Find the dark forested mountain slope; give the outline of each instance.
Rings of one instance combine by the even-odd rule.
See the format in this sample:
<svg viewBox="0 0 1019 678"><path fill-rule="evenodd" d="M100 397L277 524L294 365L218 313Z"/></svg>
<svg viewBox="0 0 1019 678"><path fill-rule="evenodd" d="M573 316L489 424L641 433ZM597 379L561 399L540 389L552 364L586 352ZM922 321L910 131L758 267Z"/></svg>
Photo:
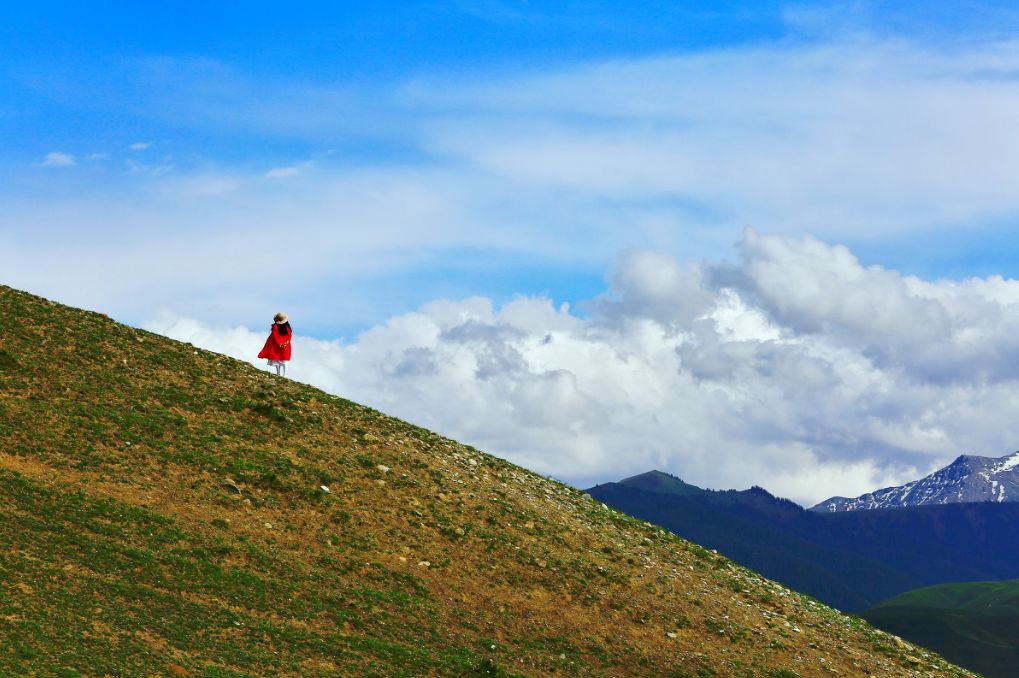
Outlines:
<svg viewBox="0 0 1019 678"><path fill-rule="evenodd" d="M759 487L743 491L706 491L659 472L652 472L616 483L608 483L587 490L592 496L626 513L660 525L688 539L717 550L744 565L844 610L862 610L905 590L941 583L1019 578L1019 503L976 503L924 506L896 509L824 513L808 511L787 500L776 498Z"/></svg>

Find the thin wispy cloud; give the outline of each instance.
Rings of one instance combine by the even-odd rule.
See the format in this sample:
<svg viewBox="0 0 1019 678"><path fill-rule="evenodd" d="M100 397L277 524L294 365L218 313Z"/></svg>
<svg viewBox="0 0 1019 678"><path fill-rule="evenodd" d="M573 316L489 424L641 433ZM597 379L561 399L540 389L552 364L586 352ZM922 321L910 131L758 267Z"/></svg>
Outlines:
<svg viewBox="0 0 1019 678"><path fill-rule="evenodd" d="M855 236L974 225L1018 210L1011 169L1019 158L1019 144L1009 130L1019 109L1019 43L942 50L896 41L860 40L821 46L758 48L655 59L622 60L549 74L466 87L425 86L408 91L409 99L423 106L455 101L461 112L433 121L427 141L432 149L527 186L632 200L676 199L702 205L716 224L752 223L759 228Z"/></svg>
<svg viewBox="0 0 1019 678"><path fill-rule="evenodd" d="M38 164L43 167L66 167L73 166L77 163L73 155L66 153L57 151L53 151L46 154L45 158Z"/></svg>
<svg viewBox="0 0 1019 678"><path fill-rule="evenodd" d="M295 165L289 165L291 166L276 167L267 171L264 176L269 179L277 179L293 177L301 173L307 167L303 167Z"/></svg>
<svg viewBox="0 0 1019 678"><path fill-rule="evenodd" d="M144 163L128 160L125 165L129 172L136 175L143 175L149 177L157 177L168 174L174 171L175 167L171 164L154 164Z"/></svg>

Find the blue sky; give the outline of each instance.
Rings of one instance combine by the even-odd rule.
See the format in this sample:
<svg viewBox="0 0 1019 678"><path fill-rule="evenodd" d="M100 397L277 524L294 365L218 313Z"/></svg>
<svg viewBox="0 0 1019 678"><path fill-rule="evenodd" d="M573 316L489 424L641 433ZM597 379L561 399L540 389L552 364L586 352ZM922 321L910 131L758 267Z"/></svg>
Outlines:
<svg viewBox="0 0 1019 678"><path fill-rule="evenodd" d="M188 77L211 84L230 78L256 90L282 86L348 88L363 95L415 78L482 78L547 70L611 59L689 53L759 44L818 42L849 34L901 37L937 44L1009 38L1019 24L1019 15L1006 3L929 3L919 12L913 3L637 2L449 1L445 2L301 3L284 9L274 2L216 3L183 2L160 6L143 3L9 2L0 9L0 42L4 44L0 128L5 138L4 155L11 160L30 160L50 145L85 148L86 142L115 144L132 137L153 138L205 161L235 162L339 147L368 159L399 157L406 140L394 136L390 128L374 136L366 125L338 126L314 136L301 129L269 136L215 121L206 122L156 109L153 88L177 87Z"/></svg>
<svg viewBox="0 0 1019 678"><path fill-rule="evenodd" d="M398 173L487 170L498 181L500 168L486 168L476 154L490 136L562 128L625 135L674 130L688 113L609 110L581 103L584 72L615 63L639 64L658 59L734 55L746 68L735 67L722 99L740 88L739 78L756 78L753 61L767 62L768 55L856 44L846 58L856 58L874 44L897 60L892 46L904 43L916 52L972 49L1009 40L1019 20L1006 3L932 3L917 11L911 3L634 2L450 2L336 3L174 3L171 7L134 3L5 3L0 10L0 177L0 197L19 213L61 204L73 212L107 203L133 215L128 221L97 227L114 238L137 238L139 247L156 246L138 235L164 230L157 216L168 208L152 196L174 181L260 175L279 167L304 175L372 170ZM438 296L544 294L576 304L605 290L604 278L619 250L656 246L686 257L726 257L745 226L780 230L750 216L728 214L726 203L683 188L642 195L601 195L597 181L585 197L569 185L521 186L482 209L514 212L513 218L564 232L551 250L487 239L460 238L356 275L324 276L277 301L293 305L303 298L328 296L332 284L351 291L326 314L306 315L306 327L320 336L351 333ZM1019 255L1012 244L1013 213L1008 210L886 234L858 237L850 223L832 233L870 261L934 277L1015 272ZM550 73L578 81L563 102L499 101ZM75 226L35 212L0 226L37 231L44 240L74 238ZM103 292L70 295L70 301L105 306L125 320L142 321L144 310ZM24 275L11 281L55 295L83 289L70 273L61 285ZM205 316L253 323L252 309L231 310L225 297L221 305L209 301ZM618 224L595 228L606 244L592 247L584 223L593 212ZM663 72L634 74L648 82L635 96L653 101L657 78L675 80ZM193 302L187 295L153 295L151 300L178 310ZM655 230L626 223L638 218L663 222ZM291 242L303 238L301 225L285 224ZM457 124L474 136L457 145ZM822 231L803 224L789 227L792 232ZM670 215L683 215L682 226L669 225ZM564 258L561 247L572 247L574 256Z"/></svg>
<svg viewBox="0 0 1019 678"><path fill-rule="evenodd" d="M368 130L336 128L314 139L302 138L303 130L267 138L223 125L202 126L200 121L176 118L167 121L149 108L150 86L162 86L166 71L211 80L218 76L243 78L254 89L261 83L373 88L415 77L476 76L541 69L608 57L648 54L781 37L784 31L778 7L763 12L750 3L724 3L708 12L671 3L560 3L486 2L303 3L283 10L277 3L180 3L161 7L131 3L103 3L101 7L67 3L5 3L0 36L5 46L5 132L7 152L21 150L21 159L34 159L42 144L81 144L86 138L119 141L133 136L163 137L184 148L215 155L205 160L232 161L316 150L321 143L356 149L370 158L392 156L404 141L398 138L363 139ZM170 61L186 64L176 71Z"/></svg>
<svg viewBox="0 0 1019 678"><path fill-rule="evenodd" d="M577 483L645 469L613 466L598 440L656 430L640 460L706 484L738 485L746 456L724 473L704 462L708 443L754 452L767 443L802 455L776 465L775 486L809 497L794 472L812 458L812 487L860 489L909 478L959 451L993 454L1014 449L1011 424L974 419L971 399L1009 397L988 370L1007 370L1013 283L1019 275L1019 133L1019 13L1006 3L532 2L453 1L378 3L2 3L0 11L0 263L7 284L238 354L250 351L234 329L262 327L277 309L287 309L301 335L325 342L306 378L553 473L572 467ZM636 396L625 389L593 410L608 431L583 430L580 404L628 378L612 363L633 353L652 376L678 354L677 378L656 387L718 406L721 419L681 430L611 416ZM481 393L473 429L424 391L432 353L484 366L430 387ZM484 437L506 419L505 403L546 388L560 397L563 420ZM826 395L817 359L842 382L845 408L859 408L859 419L814 419L802 410L804 378ZM535 317L562 324L579 352L597 355L605 373L542 354L546 333ZM964 359L918 362L928 341L889 320L900 316L941 328ZM787 410L735 441L722 436L753 396L787 403ZM554 437L570 452L559 466L526 455ZM352 374L342 361L385 345L372 373ZM883 395L902 379L923 390L891 403ZM860 325L861 303L888 327L884 335ZM776 260L798 275L796 288L771 278ZM830 362L850 345L855 373ZM501 389L488 390L494 364L507 366ZM731 382L709 387L721 364L732 367ZM523 398L517 410L541 421L542 411ZM492 336L519 342L510 356ZM788 342L778 368L773 342ZM648 340L646 322L668 329ZM968 369L981 384L956 383ZM665 452L682 439L688 453Z"/></svg>

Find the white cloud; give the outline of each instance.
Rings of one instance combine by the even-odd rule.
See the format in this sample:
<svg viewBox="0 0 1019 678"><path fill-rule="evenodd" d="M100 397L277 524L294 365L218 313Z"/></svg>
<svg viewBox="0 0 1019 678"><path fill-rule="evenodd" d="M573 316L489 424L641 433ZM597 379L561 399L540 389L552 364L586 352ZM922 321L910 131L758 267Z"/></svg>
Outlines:
<svg viewBox="0 0 1019 678"><path fill-rule="evenodd" d="M744 48L652 59L619 60L545 74L502 79L476 86L429 84L407 89L407 100L423 107L446 107L450 114L431 118L426 142L434 152L452 155L524 187L559 190L619 200L679 199L698 207L716 224L752 224L763 230L874 238L943 226L961 228L1019 211L1012 175L1019 158L1019 141L1011 131L1019 106L1019 41L945 50L894 40L856 40L809 46L795 45Z"/></svg>
<svg viewBox="0 0 1019 678"><path fill-rule="evenodd" d="M175 168L173 164L169 163L155 165L153 164L142 163L128 159L125 164L131 174L149 177L157 177L167 175L173 172ZM208 177L200 175L195 175L189 180L193 183L200 183Z"/></svg>
<svg viewBox="0 0 1019 678"><path fill-rule="evenodd" d="M129 145L128 148L133 151L141 151L145 150L149 148L151 144L146 142L136 142Z"/></svg>
<svg viewBox="0 0 1019 678"><path fill-rule="evenodd" d="M0 229L10 232L5 270L9 284L70 303L102 309L131 322L146 317L153 306L187 310L206 320L228 317L235 321L252 318L266 298L251 291L263 288L267 273L286 261L284 283L266 291L281 307L296 308L314 293L328 303L306 309L320 324L332 320L331 313L342 313L346 322L363 325L391 314L364 293L419 270L436 279L427 267L455 265L470 271L485 271L490 258L513 257L564 270L608 259L625 242L623 234L611 235L607 216L581 225L555 224L558 214L541 214L542 206L522 203L479 217L505 188L499 183L440 169L356 169L346 172L313 167L289 181L268 181L257 175L226 171L141 174L131 192L116 184L79 198L15 203L0 214ZM576 248L581 238L601 238L596 247ZM415 305L426 298L411 290ZM85 234L105 234L101 241ZM413 306L396 298L403 308Z"/></svg>
<svg viewBox="0 0 1019 678"><path fill-rule="evenodd" d="M47 154L43 160L39 164L44 167L63 167L72 166L76 164L74 156L63 152L54 151Z"/></svg>
<svg viewBox="0 0 1019 678"><path fill-rule="evenodd" d="M289 165L291 166L276 167L269 170L264 174L265 178L273 179L293 177L298 175L303 171L304 167L297 165Z"/></svg>
<svg viewBox="0 0 1019 678"><path fill-rule="evenodd" d="M931 282L860 264L848 249L809 238L766 236L747 231L736 264L684 264L657 252L631 252L621 257L611 277L613 293L590 304L585 318L542 298L520 298L497 309L487 298L434 302L369 329L349 343L302 338L297 317L293 376L497 453L533 469L584 485L658 468L709 487L746 487L754 483L807 503L835 494L852 495L917 477L963 453L1002 454L1015 448L1019 425L1013 413L1019 395L1019 282L997 278ZM148 324L149 329L251 360L265 338L244 328L222 329L168 314Z"/></svg>
<svg viewBox="0 0 1019 678"><path fill-rule="evenodd" d="M172 196L186 200L202 199L212 197L218 198L238 192L245 184L244 177L226 173L206 173L204 174L195 174L176 180L165 186L164 193L167 197Z"/></svg>

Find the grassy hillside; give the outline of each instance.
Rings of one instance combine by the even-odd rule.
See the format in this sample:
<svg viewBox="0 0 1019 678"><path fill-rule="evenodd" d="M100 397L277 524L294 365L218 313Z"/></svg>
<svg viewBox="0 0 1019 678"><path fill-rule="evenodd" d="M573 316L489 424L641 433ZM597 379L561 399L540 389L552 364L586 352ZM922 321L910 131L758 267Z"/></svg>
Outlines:
<svg viewBox="0 0 1019 678"><path fill-rule="evenodd" d="M980 671L989 677L1013 678L1019 663L1019 580L942 585L914 590L885 601L863 615L875 624L933 648L961 664Z"/></svg>
<svg viewBox="0 0 1019 678"><path fill-rule="evenodd" d="M805 598L667 532L609 509L578 491L424 430L240 362L0 286L0 314L7 323L0 350L0 650L0 675L77 676L339 676L501 675L656 676L966 675L933 655Z"/></svg>

